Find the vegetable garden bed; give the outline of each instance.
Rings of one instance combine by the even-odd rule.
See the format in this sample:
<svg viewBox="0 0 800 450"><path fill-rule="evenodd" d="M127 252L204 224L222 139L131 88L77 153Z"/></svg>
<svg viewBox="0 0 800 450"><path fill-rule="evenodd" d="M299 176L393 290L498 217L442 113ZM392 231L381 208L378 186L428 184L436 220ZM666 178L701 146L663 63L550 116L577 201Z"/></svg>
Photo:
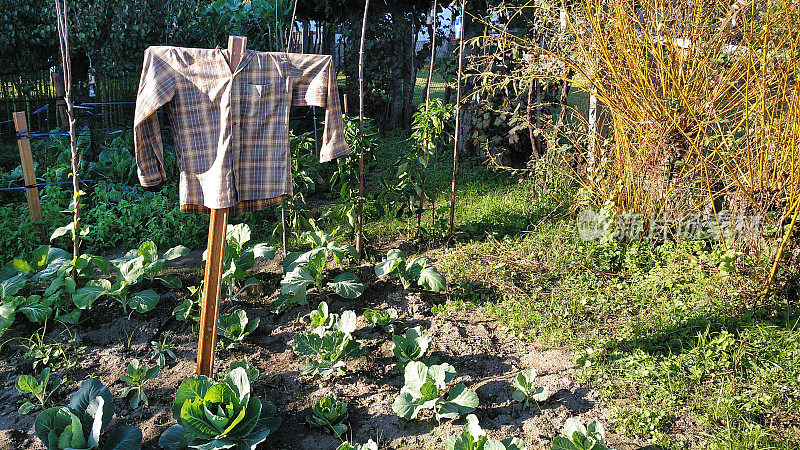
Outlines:
<svg viewBox="0 0 800 450"><path fill-rule="evenodd" d="M256 272L263 285L222 304L221 315L242 308L250 319L259 318L259 327L236 348L220 350L217 355L217 374L224 375L232 362L245 358L260 372L253 384L254 395L273 402L283 423L258 448L291 449L335 449L343 442L321 428L314 428L307 422L314 402L329 393L348 404L349 416L341 439L363 443L372 438L384 448L443 448L448 436L460 433L466 418L437 422L430 411L421 411L417 420L405 420L393 412L393 403L404 383L403 372L394 370L397 359L392 355L392 332L365 323L364 310L394 308L400 313L393 334L404 335L407 329L419 326L430 330L432 363L452 365L457 375L448 385L462 383L476 392L480 403L474 414L492 439L522 438L528 448L548 448L568 418L578 416L585 424L595 419L606 420L607 411L599 406L595 392L577 387L567 374L574 365L567 352L559 350L542 351L533 343L524 342L504 331L500 324L470 311L436 307L446 302L447 295L404 289L398 281L377 279L372 265L358 266L353 270L365 284L365 294L351 301L334 294L321 294L333 314L352 309L359 317L353 336L365 351L364 356L347 362L346 373L325 378L301 375L300 368L302 361L291 347L296 334L311 331L310 322L303 316L317 306L318 301L277 314L270 311L269 303L278 297L281 270L276 261L257 261ZM197 338L192 329L193 321L177 321L171 311L188 297L185 290L171 291L156 282L151 287L162 295L157 309L128 317L117 303L105 302L85 313L80 324L71 328L74 338L60 339L68 346L63 366L73 362L65 388L53 395L51 405L62 405L86 377L97 376L115 395L116 416L111 428L130 424L143 430L143 448L157 448L160 435L174 423L171 410L177 387L194 373ZM7 345L0 363L0 400L0 448L44 448L34 433L35 414L17 415L19 393L13 388L18 376L29 372ZM152 342L158 342L171 341L176 360L167 362L156 378L147 382L143 389L150 403L133 410L119 392L126 386L120 379L130 361L136 358L149 367L155 365ZM514 378L529 367L538 371L537 383L550 391L548 399L525 406L512 399ZM164 271L181 276L184 286L199 283L200 251L167 263ZM36 329L34 325L16 326L8 336L24 342ZM620 448L638 447L637 443L609 434L606 441ZM67 331L56 326L48 329L46 339L54 339ZM66 375L64 369L54 371L53 377Z"/></svg>

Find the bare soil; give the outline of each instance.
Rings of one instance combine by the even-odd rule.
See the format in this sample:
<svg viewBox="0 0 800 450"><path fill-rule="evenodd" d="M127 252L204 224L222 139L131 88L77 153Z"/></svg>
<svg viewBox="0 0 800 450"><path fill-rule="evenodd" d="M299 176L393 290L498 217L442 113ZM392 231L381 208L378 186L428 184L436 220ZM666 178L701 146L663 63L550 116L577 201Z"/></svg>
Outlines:
<svg viewBox="0 0 800 450"><path fill-rule="evenodd" d="M275 298L281 274L277 261L259 263L257 269L264 286L235 301L223 301L222 314L242 307L250 317L261 317L261 324L239 349L218 351L215 366L218 372L227 368L231 362L245 357L269 376L255 383L255 394L274 402L283 420L280 429L258 448L270 449L334 449L342 442L305 422L313 400L332 391L349 404L349 438L362 443L372 438L388 449L439 449L449 435L460 431L465 419L437 423L432 416L409 422L395 415L391 406L403 383L403 375L394 371L390 334L367 327L362 318L355 336L366 350L365 356L349 363L346 374L326 380L308 378L299 373L300 360L290 348L294 333L309 330L302 317L322 299L328 302L333 313L351 309L360 315L367 308L396 308L401 314L395 333L417 325L429 326L434 337L433 356L456 367L459 380L477 392L481 405L475 413L492 438L522 437L529 449L549 448L551 439L559 433L566 419L577 416L585 423L595 419L609 423L609 405L605 405L595 391L577 387L569 376L574 364L567 350L542 350L533 342L524 342L505 332L502 325L473 311L450 311L434 316L430 308L445 301L444 295L405 290L397 282L376 280L371 265L355 268L366 287L364 295L353 301L334 296L313 298L309 307L296 307L280 315L270 312L267 305ZM194 373L197 338L190 323L176 321L170 314L187 294L183 292L168 292L154 285L163 294L159 307L147 314L124 315L120 307L109 300L97 304L72 331L86 348L68 374L69 386L53 398L51 405L63 405L85 377L98 376L116 395L124 385L119 379L130 359L148 360L152 341L169 335L179 357L144 387L150 403L132 412L126 399L115 399L115 425L133 424L143 430L143 449L158 448L158 436L173 423L170 410L175 391L184 379ZM0 351L0 449L44 448L34 433L35 413L23 417L16 412L20 400L13 383L23 373L16 344L34 333L35 327L19 327ZM539 372L541 383L549 388L552 396L537 408L525 408L511 400L513 376L531 366ZM199 283L200 255L198 251L177 261L170 270L182 274L185 286ZM612 433L606 439L618 449L640 448L641 443ZM49 330L50 339L58 339L59 328Z"/></svg>

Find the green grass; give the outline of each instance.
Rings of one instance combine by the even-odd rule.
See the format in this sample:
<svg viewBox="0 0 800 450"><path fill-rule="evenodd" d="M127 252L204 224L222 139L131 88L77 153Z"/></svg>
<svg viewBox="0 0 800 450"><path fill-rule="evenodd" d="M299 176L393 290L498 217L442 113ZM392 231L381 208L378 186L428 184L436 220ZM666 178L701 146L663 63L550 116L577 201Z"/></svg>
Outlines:
<svg viewBox="0 0 800 450"><path fill-rule="evenodd" d="M641 437L666 448L798 448L800 444L800 333L796 315L783 298L762 302L757 297L763 287L765 260L739 260L736 271L728 274L718 271L720 245L702 242L664 243L582 242L576 234L572 200L576 190L566 177L553 176L550 185L535 177L518 177L485 169L477 160L466 160L460 167L456 195L456 225L459 243L454 248L438 247L429 252L454 286L446 307L437 307L437 315L455 309L473 309L499 319L510 332L546 347L566 347L572 352L578 367L572 375L581 386L597 388L612 409L614 420L608 425L619 433ZM416 221L386 217L368 220L367 235L388 241L401 235L412 236ZM451 160L444 151L430 186L436 186L438 206L448 204ZM379 168L402 151L402 139L397 139L378 152ZM671 434L674 427L686 427L684 437Z"/></svg>

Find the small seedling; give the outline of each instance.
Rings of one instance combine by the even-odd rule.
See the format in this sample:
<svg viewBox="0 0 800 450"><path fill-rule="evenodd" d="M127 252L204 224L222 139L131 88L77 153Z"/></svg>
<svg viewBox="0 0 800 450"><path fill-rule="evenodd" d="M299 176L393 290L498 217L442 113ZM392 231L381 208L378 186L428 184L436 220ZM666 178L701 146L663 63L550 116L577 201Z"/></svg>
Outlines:
<svg viewBox="0 0 800 450"><path fill-rule="evenodd" d="M570 418L565 423L563 433L566 437L557 436L552 440L552 450L614 450L606 446L604 439L605 433L604 427L600 422L596 421L591 422L588 427L583 426L579 419L575 418Z"/></svg>
<svg viewBox="0 0 800 450"><path fill-rule="evenodd" d="M390 308L386 310L380 310L366 309L363 315L366 322L374 327L379 327L388 332L393 332L393 323L397 321L398 314L395 308Z"/></svg>
<svg viewBox="0 0 800 450"><path fill-rule="evenodd" d="M393 249L389 251L385 260L375 266L375 273L378 278L382 278L388 276L391 278L399 278L404 287L408 289L414 285L433 292L443 292L446 288L446 280L438 271L425 257L418 257L409 259L403 251L398 249Z"/></svg>
<svg viewBox="0 0 800 450"><path fill-rule="evenodd" d="M198 323L200 319L200 307L202 303L203 290L202 286L188 286L189 296L184 299L182 303L173 309L173 314L178 320L185 321L190 319Z"/></svg>
<svg viewBox="0 0 800 450"><path fill-rule="evenodd" d="M425 331L419 326L406 330L405 336L394 335L392 338L393 344L392 351L394 355L398 360L397 369L403 370L410 361L423 361L430 348L431 339L426 329Z"/></svg>
<svg viewBox="0 0 800 450"><path fill-rule="evenodd" d="M378 444L374 440L370 439L367 443L363 444L352 444L349 442L345 442L340 445L336 450L378 450L379 448Z"/></svg>
<svg viewBox="0 0 800 450"><path fill-rule="evenodd" d="M259 317L249 320L245 311L240 309L229 315L221 315L219 319L218 334L221 338L220 343L224 348L229 349L236 348L250 334L258 327L260 321Z"/></svg>
<svg viewBox="0 0 800 450"><path fill-rule="evenodd" d="M313 426L318 427L328 427L337 439L349 428L344 423L348 416L348 403L340 401L334 396L325 396L315 401L312 406L312 414L307 417L307 422Z"/></svg>
<svg viewBox="0 0 800 450"><path fill-rule="evenodd" d="M525 444L521 439L514 437L500 441L489 439L485 431L481 429L477 417L473 414L467 415L467 423L465 424L461 433L452 435L445 441L445 450L525 450Z"/></svg>
<svg viewBox="0 0 800 450"><path fill-rule="evenodd" d="M537 376L535 369L529 369L520 373L514 378L513 383L515 390L512 395L513 400L522 403L526 407L546 401L549 396L549 391L547 387L537 387L535 383Z"/></svg>
<svg viewBox="0 0 800 450"><path fill-rule="evenodd" d="M293 351L299 356L307 359L300 367L301 374L312 376L318 374L325 376L345 371L345 359L358 358L364 354L364 350L360 345L351 335L340 330L326 332L321 336L315 333L297 333L292 344Z"/></svg>
<svg viewBox="0 0 800 450"><path fill-rule="evenodd" d="M256 367L251 364L246 357L242 360L238 361L233 361L230 366L230 370L232 370L240 367L245 370L249 379L251 383L263 378L268 374L261 374L260 370Z"/></svg>
<svg viewBox="0 0 800 450"><path fill-rule="evenodd" d="M316 311L312 311L308 316L311 321L310 325L313 332L321 336L328 331L338 330L348 335L352 334L355 330L357 326L357 315L352 311L344 311L341 315L330 313L326 302L322 301Z"/></svg>
<svg viewBox="0 0 800 450"><path fill-rule="evenodd" d="M453 419L459 416L473 412L480 404L476 393L460 383L447 390L447 383L455 378L456 372L452 365L446 364L428 366L418 361L410 361L405 368L405 384L391 406L397 415L408 420L415 419L421 410L432 409L437 420L446 419ZM446 393L446 397L442 396Z"/></svg>
<svg viewBox="0 0 800 450"><path fill-rule="evenodd" d="M151 341L151 345L155 348L151 354L150 358L156 361L159 367L164 368L168 360L169 361L173 361L177 359L172 343L165 337L161 342Z"/></svg>
<svg viewBox="0 0 800 450"><path fill-rule="evenodd" d="M62 379L55 379L48 391L48 386L51 370L46 367L38 378L30 375L23 375L18 378L16 384L16 389L23 395L28 397L36 402L26 401L21 405L18 411L19 414L27 414L38 408L44 410L45 405L51 395L59 390L62 384Z"/></svg>
<svg viewBox="0 0 800 450"><path fill-rule="evenodd" d="M157 377L162 366L156 365L148 369L145 365L140 364L139 360L135 359L128 364L126 370L126 374L120 375L120 380L126 383L128 386L120 390L120 395L124 398L130 396L130 407L136 410L141 404L148 405L148 399L143 391L143 387L146 382Z"/></svg>

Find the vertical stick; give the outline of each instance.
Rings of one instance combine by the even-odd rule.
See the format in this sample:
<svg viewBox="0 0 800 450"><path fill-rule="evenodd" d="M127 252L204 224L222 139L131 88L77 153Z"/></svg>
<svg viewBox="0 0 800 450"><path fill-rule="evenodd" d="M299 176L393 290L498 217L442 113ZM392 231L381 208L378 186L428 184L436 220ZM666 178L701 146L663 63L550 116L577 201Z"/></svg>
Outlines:
<svg viewBox="0 0 800 450"><path fill-rule="evenodd" d="M345 92L343 95L343 100L344 114L345 116L349 116L348 105L348 100L347 95Z"/></svg>
<svg viewBox="0 0 800 450"><path fill-rule="evenodd" d="M210 215L209 230L202 306L201 313L196 373L200 375L211 376L213 372L218 318L219 300L228 218L228 209L212 209ZM229 64L231 71L235 71L241 60L246 48L247 37L229 36L228 48L229 56Z"/></svg>
<svg viewBox="0 0 800 450"><path fill-rule="evenodd" d="M47 238L42 218L38 188L36 187L28 187L36 184L36 180L35 171L32 158L27 121L24 112L13 112L13 118L18 137L18 144L26 189L27 199L30 211L32 221L37 224L44 240Z"/></svg>
<svg viewBox="0 0 800 450"><path fill-rule="evenodd" d="M450 210L449 232L448 243L451 244L454 238L454 226L455 196L456 180L458 165L458 150L460 138L460 120L461 96L461 84L463 69L463 54L465 37L464 32L464 26L466 19L466 13L465 8L466 4L466 0L462 0L462 5L461 38L459 44L459 61L457 79L457 91L456 108L455 129L453 159L453 165L451 189Z"/></svg>
<svg viewBox="0 0 800 450"><path fill-rule="evenodd" d="M283 202L281 205L281 210L282 232L282 244L283 248L284 256L288 254L288 245L287 226L287 222L285 212L285 205Z"/></svg>
<svg viewBox="0 0 800 450"><path fill-rule="evenodd" d="M68 132L70 140L72 181L73 189L73 262L75 262L80 254L80 230L79 215L80 199L79 176L79 156L77 150L77 142L75 128L74 111L71 94L71 64L66 0L55 0L58 32L64 83L64 99L66 107L68 120ZM77 275L77 268L73 267L73 276Z"/></svg>
<svg viewBox="0 0 800 450"><path fill-rule="evenodd" d="M284 256L288 254L288 237L285 202L281 204L281 217L282 237L282 241ZM291 42L292 31L296 20L296 12L298 0L295 0L289 25L289 34L287 38L285 53L289 53ZM291 167L291 152L289 152L289 159L288 163ZM276 28L277 26L277 17L276 19Z"/></svg>
<svg viewBox="0 0 800 450"><path fill-rule="evenodd" d="M199 343L197 355L197 364L196 373L202 375L209 376L213 373L214 355L216 341L220 288L224 257L224 247L228 217L228 209L212 209L210 217L207 256L206 260L203 299L200 322Z"/></svg>
<svg viewBox="0 0 800 450"><path fill-rule="evenodd" d="M356 250L360 258L363 249L362 240L363 212L364 186L364 150L363 146L364 126L364 50L366 29L370 0L366 0L362 25L362 33L359 54L359 115L360 135L362 144L360 149L359 158L359 190L356 240Z"/></svg>
<svg viewBox="0 0 800 450"><path fill-rule="evenodd" d="M435 38L437 27L437 11L438 1L434 0L433 11L432 25L430 34L431 54L429 71L426 86L425 111L426 109L426 116L429 110L430 98L430 94L435 56L436 42ZM425 166L423 172L420 197L419 202L419 208L417 216L417 238L419 238L421 226L421 220L424 208L427 174L429 159L428 145L430 136L426 132L423 144ZM432 224L435 220L435 194L434 192L432 208Z"/></svg>

